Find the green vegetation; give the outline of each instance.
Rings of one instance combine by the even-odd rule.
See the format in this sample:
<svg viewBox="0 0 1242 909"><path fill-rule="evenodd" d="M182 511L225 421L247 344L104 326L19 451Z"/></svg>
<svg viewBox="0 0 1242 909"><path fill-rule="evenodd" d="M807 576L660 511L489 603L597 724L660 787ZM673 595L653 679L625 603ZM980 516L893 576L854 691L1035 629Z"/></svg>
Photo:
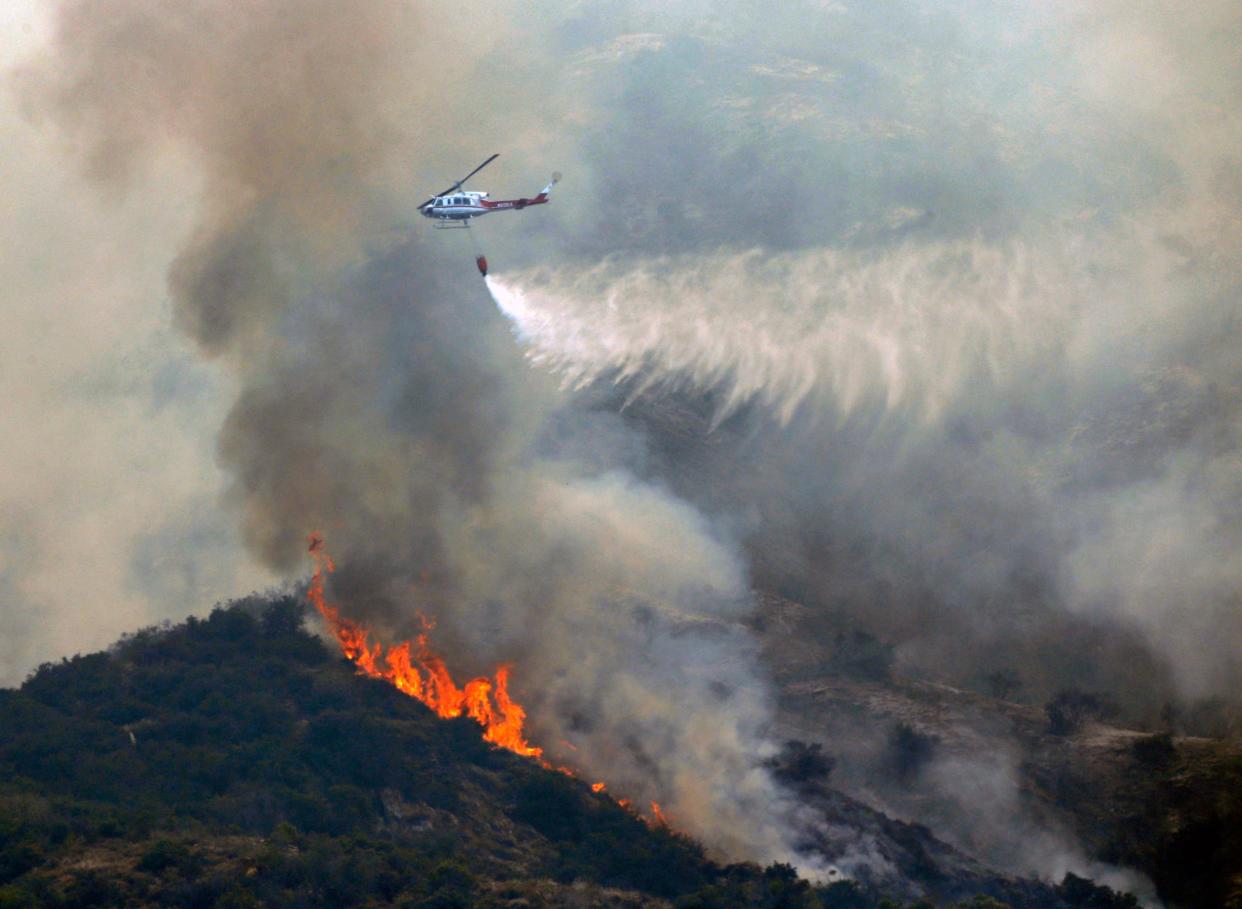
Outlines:
<svg viewBox="0 0 1242 909"><path fill-rule="evenodd" d="M872 909L896 905L851 882L815 888L788 866L716 865L697 844L667 829L653 828L584 784L486 744L472 720L444 721L385 683L362 678L303 629L301 605L289 598L268 602L246 601L172 628L146 630L125 638L111 650L40 667L19 690L0 690L0 909L23 907L435 907L579 905ZM792 749L787 773L826 778L832 760L811 745Z"/></svg>

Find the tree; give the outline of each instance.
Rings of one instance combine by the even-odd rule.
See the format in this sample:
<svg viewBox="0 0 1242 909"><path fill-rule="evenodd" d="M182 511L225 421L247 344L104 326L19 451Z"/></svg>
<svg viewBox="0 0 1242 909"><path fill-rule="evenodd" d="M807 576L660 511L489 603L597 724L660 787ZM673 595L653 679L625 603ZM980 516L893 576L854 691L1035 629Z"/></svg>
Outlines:
<svg viewBox="0 0 1242 909"><path fill-rule="evenodd" d="M836 760L832 755L825 752L820 744L792 740L785 742L779 755L767 761L766 766L771 769L774 777L780 782L793 785L801 783L826 781L836 764Z"/></svg>
<svg viewBox="0 0 1242 909"><path fill-rule="evenodd" d="M903 783L908 783L916 777L933 757L939 745L939 738L923 733L906 723L899 723L890 733L887 744L886 762L897 780Z"/></svg>
<svg viewBox="0 0 1242 909"><path fill-rule="evenodd" d="M1137 761L1152 769L1158 769L1166 767L1178 753L1172 737L1168 732L1147 736L1137 740L1131 745L1131 753Z"/></svg>

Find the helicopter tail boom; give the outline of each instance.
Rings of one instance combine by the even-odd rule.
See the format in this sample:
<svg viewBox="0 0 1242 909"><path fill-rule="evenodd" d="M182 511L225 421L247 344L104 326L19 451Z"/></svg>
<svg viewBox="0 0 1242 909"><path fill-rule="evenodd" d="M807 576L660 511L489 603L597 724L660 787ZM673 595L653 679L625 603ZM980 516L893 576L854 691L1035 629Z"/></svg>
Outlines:
<svg viewBox="0 0 1242 909"><path fill-rule="evenodd" d="M560 181L560 173L554 173L552 181L539 192L535 197L510 200L498 200L494 201L482 199L478 202L481 206L490 211L494 210L521 209L533 205L548 203L551 190Z"/></svg>

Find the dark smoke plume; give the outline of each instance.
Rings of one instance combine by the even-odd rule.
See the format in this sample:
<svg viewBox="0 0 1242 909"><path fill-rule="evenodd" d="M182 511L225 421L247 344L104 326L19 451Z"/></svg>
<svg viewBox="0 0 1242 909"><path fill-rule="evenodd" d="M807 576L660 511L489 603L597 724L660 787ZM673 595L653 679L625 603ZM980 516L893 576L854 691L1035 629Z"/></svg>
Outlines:
<svg viewBox="0 0 1242 909"><path fill-rule="evenodd" d="M271 2L237 15L220 4L120 4L101 17L93 5L66 4L58 27L59 58L26 74L26 91L83 147L89 171L110 186L141 180L141 165L164 144L195 160L202 180L197 227L169 270L176 322L210 355L228 364L240 390L220 435L219 459L234 478L230 494L249 548L277 571L300 571L307 531L322 530L339 562L334 594L348 611L392 635L410 634L420 611L438 619L437 642L465 672L516 659L515 682L532 708L534 737L575 745L574 763L640 803L656 798L682 824L730 855L788 859L779 794L765 771L767 698L751 643L735 623L750 607L745 572L731 538L658 484L636 478L644 443L607 415L580 414L550 380L527 369L500 316L438 236L393 245L388 229L402 213L387 189L400 179L397 166L425 170L408 128L417 124L424 141L454 119L467 90L462 72L441 71L427 52L454 32L429 11L382 3L361 12L336 5ZM471 113L487 131L488 111Z"/></svg>

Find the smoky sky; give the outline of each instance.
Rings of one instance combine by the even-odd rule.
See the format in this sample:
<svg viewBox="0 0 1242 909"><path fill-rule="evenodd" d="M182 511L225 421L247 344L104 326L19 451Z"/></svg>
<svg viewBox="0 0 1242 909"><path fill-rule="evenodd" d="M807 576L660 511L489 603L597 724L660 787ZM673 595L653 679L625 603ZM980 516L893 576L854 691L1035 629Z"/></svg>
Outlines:
<svg viewBox="0 0 1242 909"><path fill-rule="evenodd" d="M188 2L160 3L56 4L48 46L11 75L9 90L90 187L84 206L147 205L181 211L180 229L140 262L163 273L167 321L197 353L232 399L226 415L202 408L227 487L217 506L257 564L285 579L303 574L305 535L319 530L339 563L332 596L388 634L409 633L419 610L438 618L437 639L465 671L511 659L537 735L574 743L583 768L642 798L656 798L729 855L786 857L785 807L763 771L772 699L753 642L737 623L750 612L752 582L854 617L896 644L908 669L956 678L1012 659L1043 689L1078 682L1139 702L1224 691L1236 683L1238 374L1233 332L1238 283L1237 66L1226 39L1239 25L1227 4L1201 4L1189 16L1124 5L856 3L753 3L484 5ZM475 227L511 324L474 273L472 241L417 224L416 204L496 150L503 154L474 184L498 197L534 192L554 169L567 174L547 208L488 217ZM146 551L194 551L173 533Z"/></svg>
<svg viewBox="0 0 1242 909"><path fill-rule="evenodd" d="M641 401L630 408L636 422L660 408L660 394L709 393L716 442L693 465L682 455L660 466L679 491L743 530L764 584L860 619L898 644L909 667L966 682L999 664L1019 665L1036 696L1073 683L1107 691L1138 710L1167 698L1228 693L1237 685L1236 439L1238 362L1228 339L1236 329L1238 206L1229 59L1219 36L1238 30L1234 15L1216 5L1181 23L1157 11L975 5L841 5L799 18L799 29L746 28L747 19L618 39L577 57L604 66L579 77L612 102L607 135L586 131L583 142L607 162L601 179L617 218L573 239L574 262L539 263L496 284L534 365L556 371L571 388L621 379ZM664 154L627 158L632 147L663 147Z"/></svg>

